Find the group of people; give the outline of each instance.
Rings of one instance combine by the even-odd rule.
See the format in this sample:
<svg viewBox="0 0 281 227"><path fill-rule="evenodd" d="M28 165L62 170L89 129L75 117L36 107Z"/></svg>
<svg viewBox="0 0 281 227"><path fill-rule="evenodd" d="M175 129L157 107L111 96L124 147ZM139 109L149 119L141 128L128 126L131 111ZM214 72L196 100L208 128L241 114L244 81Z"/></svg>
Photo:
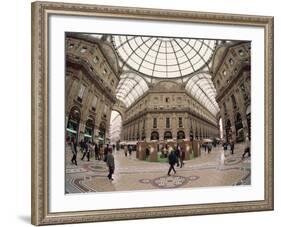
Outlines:
<svg viewBox="0 0 281 227"><path fill-rule="evenodd" d="M208 143L204 143L203 142L202 147L204 147L205 152L206 152L210 153L212 150L212 143L210 142Z"/></svg>
<svg viewBox="0 0 281 227"><path fill-rule="evenodd" d="M175 165L178 167L182 168L184 164L183 160L185 159L185 152L183 152L181 148L178 144L174 147L170 145L167 145L168 155L168 160L169 166L168 175L169 177L172 170L173 170L174 174L176 174Z"/></svg>
<svg viewBox="0 0 281 227"><path fill-rule="evenodd" d="M228 143L227 142L223 142L222 145L225 153L227 149L228 151L228 145L230 148L232 156L234 154L234 150L235 144L234 146L234 141L232 141Z"/></svg>
<svg viewBox="0 0 281 227"><path fill-rule="evenodd" d="M124 153L127 158L128 154L129 154L130 157L132 154L133 149L131 145L124 145Z"/></svg>
<svg viewBox="0 0 281 227"><path fill-rule="evenodd" d="M103 149L103 145L99 145L85 139L86 140L81 140L79 143L80 148L80 152L83 154L81 160L83 161L86 156L88 161L90 161L90 157L95 156L95 160L103 160L107 164L109 172L107 176L109 180L113 180L112 176L114 172L115 166L114 157L112 153L113 149L107 144ZM71 162L77 166L77 155L78 151L77 147L78 145L74 137L72 137L68 142L69 145L71 149L72 155Z"/></svg>
<svg viewBox="0 0 281 227"><path fill-rule="evenodd" d="M244 159L246 154L249 158L251 156L250 147L250 141L248 136L246 136L245 146L244 147L244 151L242 155L242 159ZM232 156L234 153L235 144L234 141L228 142L227 143L226 141L222 143L222 145L225 153L228 149L229 146Z"/></svg>

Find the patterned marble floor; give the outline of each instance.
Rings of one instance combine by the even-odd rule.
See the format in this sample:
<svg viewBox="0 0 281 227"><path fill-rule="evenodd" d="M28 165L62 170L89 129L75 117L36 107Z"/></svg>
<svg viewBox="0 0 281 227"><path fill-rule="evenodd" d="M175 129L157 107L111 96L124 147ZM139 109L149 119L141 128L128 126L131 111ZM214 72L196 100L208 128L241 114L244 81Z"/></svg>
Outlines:
<svg viewBox="0 0 281 227"><path fill-rule="evenodd" d="M90 161L81 161L82 154L80 152L77 158L78 166L71 164L71 151L67 149L66 156L66 193L76 193L97 192L118 191L141 190L199 187L229 186L248 185L251 183L251 162L250 158L241 159L243 151L243 145L237 145L233 156L231 155L229 149L225 154L221 147L214 148L210 154L205 153L202 149L201 157L191 160L185 161L183 168L176 167L176 174L166 175L169 167L168 163L155 163L137 160L134 151L131 157L125 157L124 151L114 151L115 165L114 181L109 181L107 177L108 170L105 162L96 160L92 157Z"/></svg>

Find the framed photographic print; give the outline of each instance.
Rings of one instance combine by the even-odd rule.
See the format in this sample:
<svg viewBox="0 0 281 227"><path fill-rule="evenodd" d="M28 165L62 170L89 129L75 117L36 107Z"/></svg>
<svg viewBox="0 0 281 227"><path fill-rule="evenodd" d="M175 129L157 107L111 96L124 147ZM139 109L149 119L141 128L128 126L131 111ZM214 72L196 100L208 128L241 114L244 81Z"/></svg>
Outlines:
<svg viewBox="0 0 281 227"><path fill-rule="evenodd" d="M132 219L170 217L193 215L273 210L273 18L269 16L235 15L231 14L183 11L45 2L33 2L32 7L32 223L36 225L106 221Z"/></svg>

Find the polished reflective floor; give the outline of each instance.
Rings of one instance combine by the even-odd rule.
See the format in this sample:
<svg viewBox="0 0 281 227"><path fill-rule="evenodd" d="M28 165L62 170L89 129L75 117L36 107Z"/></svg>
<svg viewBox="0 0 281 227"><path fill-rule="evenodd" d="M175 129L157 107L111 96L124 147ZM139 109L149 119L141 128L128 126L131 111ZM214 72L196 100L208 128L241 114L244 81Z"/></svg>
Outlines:
<svg viewBox="0 0 281 227"><path fill-rule="evenodd" d="M81 161L82 154L79 152L77 159L78 165L71 164L71 151L67 149L66 158L66 193L104 192L113 191L147 190L156 189L163 189L201 187L230 186L251 185L251 159L248 157L242 159L244 148L244 144L237 144L233 156L228 149L225 153L221 146L213 148L212 152L208 154L202 148L202 153L200 157L192 160L184 161L184 168L176 167L176 175L172 172L170 177L167 174L169 167L168 163L158 163L137 160L134 151L131 156L125 157L123 150L114 151L115 163L115 172L113 176L114 180L111 181L107 179L108 169L105 162L97 160L92 156L89 162L88 160Z"/></svg>

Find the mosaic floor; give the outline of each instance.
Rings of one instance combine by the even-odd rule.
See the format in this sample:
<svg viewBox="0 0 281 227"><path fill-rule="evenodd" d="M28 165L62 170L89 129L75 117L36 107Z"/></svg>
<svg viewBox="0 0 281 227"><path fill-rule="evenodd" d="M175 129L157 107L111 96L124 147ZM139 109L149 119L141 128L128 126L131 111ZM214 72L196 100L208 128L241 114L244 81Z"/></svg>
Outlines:
<svg viewBox="0 0 281 227"><path fill-rule="evenodd" d="M185 161L183 168L176 167L176 174L167 175L169 167L168 163L155 163L137 160L134 151L131 157L125 157L123 150L114 152L115 162L115 172L113 176L114 180L110 182L107 177L108 170L105 162L96 160L92 157L90 161L81 161L82 154L80 152L77 158L78 166L71 164L71 151L67 150L66 159L66 193L104 192L109 191L118 191L141 190L198 187L230 186L247 185L251 184L251 162L250 158L241 159L243 151L243 145L237 145L233 156L228 150L225 154L221 147L214 148L209 155L203 151L201 157L191 160Z"/></svg>

